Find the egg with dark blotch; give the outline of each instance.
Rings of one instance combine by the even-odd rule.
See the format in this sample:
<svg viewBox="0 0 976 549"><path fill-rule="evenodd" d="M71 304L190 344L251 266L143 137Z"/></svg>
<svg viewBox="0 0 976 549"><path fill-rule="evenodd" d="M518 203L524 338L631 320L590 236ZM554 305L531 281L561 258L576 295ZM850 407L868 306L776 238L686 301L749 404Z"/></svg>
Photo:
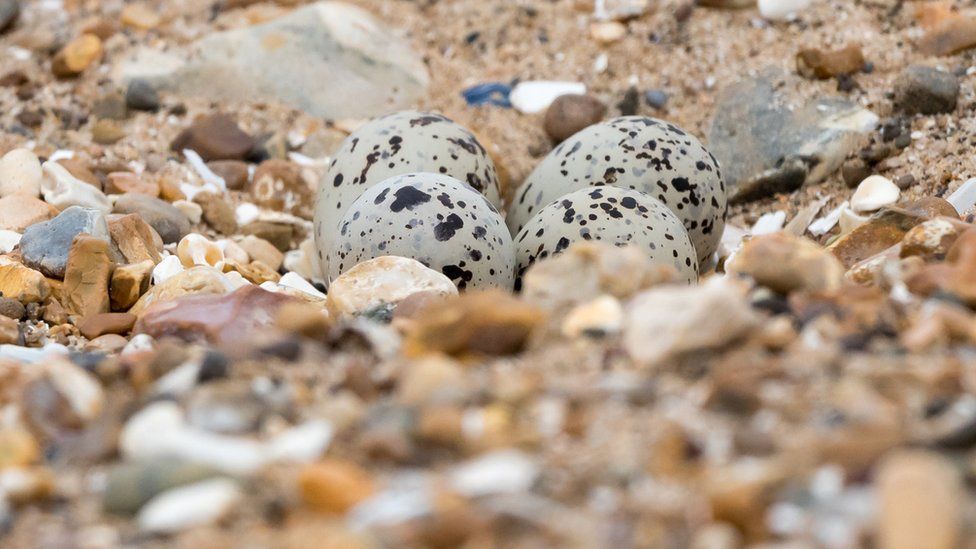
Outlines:
<svg viewBox="0 0 976 549"><path fill-rule="evenodd" d="M391 255L412 258L444 274L461 289L493 287L511 289L514 281L515 252L510 234L501 215L485 197L465 183L445 175L425 173L395 176L371 187L352 203L339 223L335 241L328 259L329 275L332 280L359 263L377 257Z"/></svg>
<svg viewBox="0 0 976 549"><path fill-rule="evenodd" d="M716 251L724 228L727 211L726 190L718 162L695 137L672 124L648 117L632 116L613 119L584 129L561 143L539 164L516 192L506 220L515 235L536 213L568 193L591 186L606 185L633 189L649 195L666 205L680 219L697 251L697 258L702 264Z"/></svg>
<svg viewBox="0 0 976 549"><path fill-rule="evenodd" d="M323 271L328 270L324 262L330 252L338 224L349 207L362 193L374 185L396 175L421 172L438 173L463 181L482 194L496 207L500 207L499 181L496 169L488 153L471 132L442 115L416 111L401 111L370 121L349 135L335 154L329 168L320 183L316 199L314 218L315 241Z"/></svg>
<svg viewBox="0 0 976 549"><path fill-rule="evenodd" d="M652 262L673 266L681 279L690 283L697 280L699 266L695 250L681 222L673 212L657 199L633 190L610 186L599 186L575 191L566 195L539 211L522 229L515 238L517 258L516 277L519 281L532 263L560 253L576 242L587 240L601 241L620 246L631 244L645 250Z"/></svg>

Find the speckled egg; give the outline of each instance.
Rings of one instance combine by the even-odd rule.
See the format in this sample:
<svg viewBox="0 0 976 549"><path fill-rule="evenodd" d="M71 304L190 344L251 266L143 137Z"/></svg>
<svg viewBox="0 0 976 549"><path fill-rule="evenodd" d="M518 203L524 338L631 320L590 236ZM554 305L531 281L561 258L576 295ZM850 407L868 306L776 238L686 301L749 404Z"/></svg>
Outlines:
<svg viewBox="0 0 976 549"><path fill-rule="evenodd" d="M499 183L495 166L486 150L469 131L442 115L415 111L401 111L374 120L360 127L344 141L319 185L314 214L315 238L320 260L328 257L339 221L350 205L368 188L395 175L421 172L440 173L463 181L485 196L496 207L500 207Z"/></svg>
<svg viewBox="0 0 976 549"><path fill-rule="evenodd" d="M490 287L512 288L514 278L515 252L510 234L500 214L486 198L468 185L449 176L430 173L415 173L392 177L369 188L352 203L339 223L334 245L328 258L329 274L332 279L361 262L381 256L392 255L412 258L444 274L461 289Z"/></svg>
<svg viewBox="0 0 976 549"><path fill-rule="evenodd" d="M698 261L703 262L716 250L724 228L727 206L725 186L717 161L694 136L667 122L647 117L632 116L613 119L584 129L563 142L544 159L523 183L516 193L506 221L516 235L533 215L566 194L588 186L609 185L637 190L660 200L678 216L696 249Z"/></svg>
<svg viewBox="0 0 976 549"><path fill-rule="evenodd" d="M637 191L610 186L599 186L574 191L543 208L525 225L515 238L517 258L517 279L521 277L532 263L563 251L574 243L583 240L598 240L618 245L633 244L646 250L653 262L675 266L681 280L695 282L698 276L698 262L695 249L680 220L673 212L657 199Z"/></svg>

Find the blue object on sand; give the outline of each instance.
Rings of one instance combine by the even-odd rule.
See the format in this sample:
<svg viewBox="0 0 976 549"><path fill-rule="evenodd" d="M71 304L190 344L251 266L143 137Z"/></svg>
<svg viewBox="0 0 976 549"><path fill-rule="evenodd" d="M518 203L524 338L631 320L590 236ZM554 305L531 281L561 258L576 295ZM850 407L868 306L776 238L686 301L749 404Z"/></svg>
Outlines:
<svg viewBox="0 0 976 549"><path fill-rule="evenodd" d="M462 95L468 104L473 106L484 105L488 104L508 108L512 107L509 97L512 90L512 86L498 82L475 85L462 91Z"/></svg>

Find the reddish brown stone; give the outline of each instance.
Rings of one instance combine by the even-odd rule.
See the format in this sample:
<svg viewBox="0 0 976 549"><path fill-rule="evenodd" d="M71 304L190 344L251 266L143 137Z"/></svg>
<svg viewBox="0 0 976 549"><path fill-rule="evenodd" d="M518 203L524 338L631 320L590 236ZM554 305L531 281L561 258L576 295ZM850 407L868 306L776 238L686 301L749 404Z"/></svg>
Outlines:
<svg viewBox="0 0 976 549"><path fill-rule="evenodd" d="M313 195L311 187L306 183L298 166L288 161L279 159L270 159L260 164L256 170L250 188L250 193L256 205L274 210L288 213L310 219L312 215Z"/></svg>
<svg viewBox="0 0 976 549"><path fill-rule="evenodd" d="M146 333L157 338L171 336L190 341L204 340L214 344L231 344L248 342L273 325L278 309L287 303L295 303L298 299L279 293L272 293L255 286L245 286L232 293L223 295L193 296L154 304L142 314L135 327L136 333Z"/></svg>
<svg viewBox="0 0 976 549"><path fill-rule="evenodd" d="M871 257L899 243L910 229L927 220L927 216L896 207L891 207L883 210L874 215L866 222L840 238L827 248L844 264L845 268L849 268L861 261Z"/></svg>
<svg viewBox="0 0 976 549"><path fill-rule="evenodd" d="M142 179L134 173L128 172L113 172L108 174L105 191L110 194L137 193L144 194L155 197L159 197L160 191L158 183L148 180Z"/></svg>
<svg viewBox="0 0 976 549"><path fill-rule="evenodd" d="M208 167L217 175L223 178L228 189L233 190L242 190L248 184L249 172L247 163L236 160L219 160L217 161L208 162Z"/></svg>
<svg viewBox="0 0 976 549"><path fill-rule="evenodd" d="M132 328L136 321L136 316L128 313L123 313L101 313L88 316L84 318L78 327L83 336L89 339L94 339L105 334L114 334L123 335L128 333Z"/></svg>
<svg viewBox="0 0 976 549"><path fill-rule="evenodd" d="M177 152L187 149L195 150L205 161L220 160L242 160L248 155L255 145L254 139L239 128L235 120L226 114L218 113L197 118L192 125L179 134L171 145L171 149Z"/></svg>
<svg viewBox="0 0 976 549"><path fill-rule="evenodd" d="M113 241L122 253L126 263L138 263L149 259L155 264L159 263L162 257L160 253L163 244L160 235L137 214L128 214L114 219L110 219L108 224L111 237Z"/></svg>
<svg viewBox="0 0 976 549"><path fill-rule="evenodd" d="M953 54L976 46L976 17L957 16L943 22L923 37L918 44L921 52L928 55L941 56Z"/></svg>
<svg viewBox="0 0 976 549"><path fill-rule="evenodd" d="M73 240L69 253L61 295L65 306L69 312L83 317L109 311L109 294L108 290L113 266L108 241L82 233Z"/></svg>
<svg viewBox="0 0 976 549"><path fill-rule="evenodd" d="M796 57L797 70L803 76L809 78L825 79L847 74L855 73L861 70L866 63L860 46L853 44L839 50L827 51L813 48L801 50Z"/></svg>

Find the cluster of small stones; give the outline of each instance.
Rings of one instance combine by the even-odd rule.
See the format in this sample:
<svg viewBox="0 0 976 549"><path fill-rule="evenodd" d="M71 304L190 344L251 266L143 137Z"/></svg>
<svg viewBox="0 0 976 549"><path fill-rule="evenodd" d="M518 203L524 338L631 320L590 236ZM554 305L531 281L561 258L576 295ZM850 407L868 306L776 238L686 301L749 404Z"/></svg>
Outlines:
<svg viewBox="0 0 976 549"><path fill-rule="evenodd" d="M350 547L419 546L743 547L777 540L812 546L958 547L975 538L972 481L976 423L971 362L976 339L976 228L968 212L976 202L976 179L948 198L902 199L902 185L874 174L856 178L846 206L815 220L820 207L738 233L725 229L725 192L718 166L690 134L654 119L624 117L600 124L606 110L590 102L575 110L562 103L545 118L558 145L513 197L506 219L495 165L476 138L451 144L478 159L470 170L431 177L416 167L369 181L359 168L361 190L334 202L341 147L355 148L356 131L337 151L333 166L296 152L284 137L260 138L227 113L213 111L184 121L185 107L136 80L91 106L91 147L68 150L20 139L0 160L0 546L110 547L167 544L186 546ZM110 25L93 24L47 53L50 77L68 81L96 70L116 26L147 33L163 22L148 4L130 2ZM125 138L124 120L132 114L180 119L181 131L153 161L104 154ZM430 224L433 241L420 238L416 253L384 254L405 235L391 228L361 251L352 243L403 211ZM797 70L813 78L839 78L864 65L854 50L800 53ZM941 75L908 70L895 100L951 110ZM600 2L611 14L590 29L602 43L612 44L649 3L635 0ZM972 46L972 20L946 9L940 37L921 40L936 55ZM665 135L642 143L671 143L678 154L602 145L606 132L630 136L634 123ZM789 20L806 2L761 0L761 15ZM315 211L337 209L338 248L314 242L313 233L332 234ZM692 165L646 187L625 178L635 170L671 171L670 163ZM0 33L17 20L18 3L0 0ZM430 152L435 148L383 133L389 147ZM27 95L35 84L10 73L0 79ZM418 127L442 122L441 116L408 114ZM461 236L466 214L485 234ZM459 256L497 269L460 266ZM21 112L26 127L45 114ZM739 7L741 3L710 0L701 4Z"/></svg>

